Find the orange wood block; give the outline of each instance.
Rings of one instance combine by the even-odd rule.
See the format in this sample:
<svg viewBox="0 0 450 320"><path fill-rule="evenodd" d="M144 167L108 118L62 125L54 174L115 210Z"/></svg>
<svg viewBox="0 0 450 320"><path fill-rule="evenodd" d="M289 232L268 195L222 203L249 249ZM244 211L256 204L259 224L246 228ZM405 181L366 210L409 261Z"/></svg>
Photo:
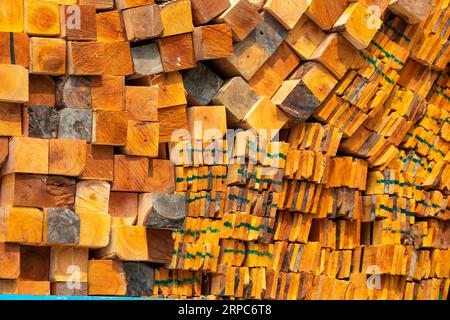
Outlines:
<svg viewBox="0 0 450 320"><path fill-rule="evenodd" d="M194 28L193 36L194 48L196 60L199 61L223 58L231 56L233 53L233 46L231 28L225 24L218 24L216 25L202 26Z"/></svg>
<svg viewBox="0 0 450 320"><path fill-rule="evenodd" d="M165 72L170 72L174 71L187 69L194 68L196 64L194 53L192 36L191 32L186 34L178 35L163 38L158 40L160 51L161 59L163 66Z"/></svg>
<svg viewBox="0 0 450 320"><path fill-rule="evenodd" d="M96 13L97 41L103 43L118 42L122 42L127 40L123 23L119 11L109 11L105 12Z"/></svg>
<svg viewBox="0 0 450 320"><path fill-rule="evenodd" d="M134 74L133 65L130 44L129 42L114 42L112 43L105 43L104 48L105 70L104 75L119 76L126 76Z"/></svg>
<svg viewBox="0 0 450 320"><path fill-rule="evenodd" d="M125 86L125 105L128 116L130 120L141 121L158 121L158 96L159 90L158 86L145 87L141 86Z"/></svg>
<svg viewBox="0 0 450 320"><path fill-rule="evenodd" d="M113 146L105 146L99 145L87 144L87 152L86 165L85 169L80 178L83 179L104 180L109 181L113 180L114 154L113 150Z"/></svg>
<svg viewBox="0 0 450 320"><path fill-rule="evenodd" d="M126 111L99 110L95 110L93 118L93 131L92 144L105 145L121 146L126 144L127 138L128 115Z"/></svg>
<svg viewBox="0 0 450 320"><path fill-rule="evenodd" d="M122 262L114 260L90 260L88 267L88 291L89 295L115 295L122 296L126 294L126 280Z"/></svg>
<svg viewBox="0 0 450 320"><path fill-rule="evenodd" d="M49 141L49 174L69 176L74 176L76 177L82 174L86 167L87 151L87 143L83 140L73 140L51 139Z"/></svg>
<svg viewBox="0 0 450 320"><path fill-rule="evenodd" d="M125 81L124 77L120 76L99 76L97 77L92 77L91 80L92 87L91 91L92 97L92 108L95 110L124 110L124 97Z"/></svg>
<svg viewBox="0 0 450 320"><path fill-rule="evenodd" d="M128 121L127 140L126 145L123 149L124 153L130 155L156 157L158 156L159 132L159 122L146 122L130 120Z"/></svg>
<svg viewBox="0 0 450 320"><path fill-rule="evenodd" d="M25 173L48 174L49 161L48 157L49 153L49 140L23 137L13 137L9 143L9 157L2 169L2 175L15 172L21 173Z"/></svg>
<svg viewBox="0 0 450 320"><path fill-rule="evenodd" d="M94 42L87 42L69 41L67 45L68 53L68 73L71 75L102 75L105 71L105 67L107 60L104 59L105 53L105 47L102 43Z"/></svg>

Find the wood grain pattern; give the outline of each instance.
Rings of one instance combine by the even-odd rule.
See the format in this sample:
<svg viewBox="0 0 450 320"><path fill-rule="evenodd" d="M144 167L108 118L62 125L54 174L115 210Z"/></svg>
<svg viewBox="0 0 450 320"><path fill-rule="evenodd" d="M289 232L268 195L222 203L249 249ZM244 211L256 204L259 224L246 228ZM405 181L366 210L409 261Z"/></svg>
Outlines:
<svg viewBox="0 0 450 320"><path fill-rule="evenodd" d="M185 94L184 90L184 86L181 74L177 71L164 74L160 75L156 75L148 79L148 86L154 85L158 85L158 108L162 108L183 105L187 103Z"/></svg>
<svg viewBox="0 0 450 320"><path fill-rule="evenodd" d="M76 186L75 179L67 177L59 176L48 176L46 180L45 190L46 194L45 198L45 207L57 207L70 208L73 206L75 199L75 192Z"/></svg>
<svg viewBox="0 0 450 320"><path fill-rule="evenodd" d="M356 64L358 60L358 56L357 52L348 41L338 34L331 34L320 44L311 57L311 59L321 62L337 79L341 79L344 76L348 69L352 69Z"/></svg>
<svg viewBox="0 0 450 320"><path fill-rule="evenodd" d="M128 121L127 138L126 145L123 149L124 153L128 155L144 156L151 157L158 157L159 131L159 123L155 122L146 122L130 120Z"/></svg>
<svg viewBox="0 0 450 320"><path fill-rule="evenodd" d="M234 41L240 41L246 38L255 27L260 23L262 19L258 12L257 8L247 0L238 0L231 4L231 6L224 12L220 16L216 18L216 21L229 25L232 31Z"/></svg>
<svg viewBox="0 0 450 320"><path fill-rule="evenodd" d="M98 10L108 10L113 9L114 5L114 0L78 0L78 3L81 5L91 5L95 6L95 9Z"/></svg>
<svg viewBox="0 0 450 320"><path fill-rule="evenodd" d="M353 3L347 7L335 24L333 30L340 32L356 49L361 50L366 48L374 37L377 31L377 26L381 26L382 21L375 14L370 12L362 3L358 2L357 3Z"/></svg>
<svg viewBox="0 0 450 320"><path fill-rule="evenodd" d="M127 135L128 115L126 111L106 110L95 110L94 113L93 121L93 125L92 144L105 145L121 146L126 145Z"/></svg>
<svg viewBox="0 0 450 320"><path fill-rule="evenodd" d="M138 212L138 193L126 192L114 192L114 191L110 193L109 206L109 214L111 215L112 223L113 225L118 224L130 225L134 225L136 221Z"/></svg>
<svg viewBox="0 0 450 320"><path fill-rule="evenodd" d="M58 5L59 4L46 1L26 1L24 21L24 28L26 33L30 35L37 36L56 36L60 34L60 19Z"/></svg>
<svg viewBox="0 0 450 320"><path fill-rule="evenodd" d="M154 2L154 0L114 0L115 6L116 8L120 10L128 8L136 7L146 5L155 3Z"/></svg>
<svg viewBox="0 0 450 320"><path fill-rule="evenodd" d="M4 166L3 165L7 157L9 152L8 148L9 148L8 138L2 137L0 139L0 165Z"/></svg>
<svg viewBox="0 0 450 320"><path fill-rule="evenodd" d="M163 24L161 17L161 11L159 5L148 5L146 6L138 7L125 10L122 13L124 23L127 37L128 41L136 41L154 38L160 36L163 32L164 29Z"/></svg>
<svg viewBox="0 0 450 320"><path fill-rule="evenodd" d="M161 5L161 18L162 22L163 30L162 36L164 37L177 35L192 32L193 30L191 2L190 0L177 0L179 1L166 2ZM173 23L173 21L177 21L177 23Z"/></svg>
<svg viewBox="0 0 450 320"><path fill-rule="evenodd" d="M265 2L264 9L272 15L288 30L293 28L307 9L310 4L311 4L311 0L293 0L289 1L277 0L269 0Z"/></svg>
<svg viewBox="0 0 450 320"><path fill-rule="evenodd" d="M49 174L78 177L84 171L86 166L87 150L86 141L82 140L73 140L51 139L49 142Z"/></svg>
<svg viewBox="0 0 450 320"><path fill-rule="evenodd" d="M49 281L50 250L50 249L46 247L24 246L20 246L20 256L21 260L20 271L20 280L37 281Z"/></svg>
<svg viewBox="0 0 450 320"><path fill-rule="evenodd" d="M287 35L286 41L292 48L300 57L305 59L309 59L316 49L322 42L326 36L324 32L312 21L306 16L302 16L302 17L294 27Z"/></svg>
<svg viewBox="0 0 450 320"><path fill-rule="evenodd" d="M47 177L43 175L21 174L10 174L2 177L1 194L1 206L5 207L9 206L45 208L52 207L64 207L69 208L73 206L75 198L75 183L74 179L55 176L51 177Z"/></svg>
<svg viewBox="0 0 450 320"><path fill-rule="evenodd" d="M91 91L92 105L92 109L107 110L124 110L124 99L125 81L124 77L118 76L99 76L97 77L92 77L91 80L92 89Z"/></svg>
<svg viewBox="0 0 450 320"><path fill-rule="evenodd" d="M269 13L263 12L259 17L261 19L250 34L243 40L235 44L233 54L231 57L219 59L213 61L214 65L225 75L229 77L236 76L241 76L248 81L258 70L264 63L276 50L285 38L287 34L286 31L276 19L272 17Z"/></svg>
<svg viewBox="0 0 450 320"><path fill-rule="evenodd" d="M195 56L194 55L192 35L190 32L185 34L172 36L163 38L158 40L160 51L162 64L165 72L169 72L193 68L196 66Z"/></svg>
<svg viewBox="0 0 450 320"><path fill-rule="evenodd" d="M274 93L278 90L282 83L299 64L300 60L293 50L284 42L283 42L270 58L265 62L253 76L249 79L248 83L258 96L265 96L272 97Z"/></svg>
<svg viewBox="0 0 450 320"><path fill-rule="evenodd" d="M88 294L87 282L83 283L79 283L79 286L75 286L75 288L69 288L69 287L66 282L51 282L50 286L51 292L52 295L65 296L87 296Z"/></svg>
<svg viewBox="0 0 450 320"><path fill-rule="evenodd" d="M41 75L29 74L29 100L25 105L43 106L54 107L55 105L55 97L56 89L55 82L53 78L49 76Z"/></svg>
<svg viewBox="0 0 450 320"><path fill-rule="evenodd" d="M0 32L0 64L16 64L21 65L26 68L28 68L29 62L29 48L28 44L29 38L27 34L23 33L14 33ZM11 50L11 45L13 46L13 50Z"/></svg>
<svg viewBox="0 0 450 320"><path fill-rule="evenodd" d="M33 138L19 137L13 137L9 143L9 156L7 161L2 169L2 175L15 172L20 173L25 173L48 174L48 167L49 141L47 140ZM32 163L29 159L33 159Z"/></svg>
<svg viewBox="0 0 450 320"><path fill-rule="evenodd" d="M289 119L270 99L266 97L261 97L258 101L249 111L245 116L244 120L245 124L258 131L261 130L267 130L267 135L271 138L275 136L287 123Z"/></svg>
<svg viewBox="0 0 450 320"><path fill-rule="evenodd" d="M108 211L110 184L105 181L94 180L90 181L81 181L77 183L75 205L74 209L77 214L90 213L100 214L107 215Z"/></svg>
<svg viewBox="0 0 450 320"><path fill-rule="evenodd" d="M22 136L22 124L21 109L19 104L9 103L0 103L0 136Z"/></svg>
<svg viewBox="0 0 450 320"><path fill-rule="evenodd" d="M98 257L112 257L117 258L123 261L148 261L148 249L146 232L146 228L141 226L130 226L118 224L111 227L111 239L108 246L97 251Z"/></svg>
<svg viewBox="0 0 450 320"><path fill-rule="evenodd" d="M109 43L105 43L104 46L105 53L104 57L105 61L109 61L105 65L105 70L104 75L117 76L126 76L130 75L134 73L130 46L129 42L113 42Z"/></svg>
<svg viewBox="0 0 450 320"><path fill-rule="evenodd" d="M18 279L20 272L20 247L18 244L10 243L0 243L0 279Z"/></svg>
<svg viewBox="0 0 450 320"><path fill-rule="evenodd" d="M32 37L30 40L30 73L37 74L43 74L55 76L59 76L65 74L66 68L66 42L62 39L56 39Z"/></svg>
<svg viewBox="0 0 450 320"><path fill-rule="evenodd" d="M216 24L218 25L202 26L194 28L193 35L194 49L197 62L198 61L216 59L231 56L233 52L233 47L231 30L229 26L225 24Z"/></svg>
<svg viewBox="0 0 450 320"><path fill-rule="evenodd" d="M104 43L117 42L121 42L126 40L126 35L125 30L119 11L109 11L105 12L100 12L96 14L97 40L99 42Z"/></svg>
<svg viewBox="0 0 450 320"><path fill-rule="evenodd" d="M171 160L156 159L149 159L149 168L148 173L149 177L146 181L146 185L145 192L173 193L175 190L175 179L174 166Z"/></svg>
<svg viewBox="0 0 450 320"><path fill-rule="evenodd" d="M90 212L86 211L86 212L77 213L80 219L80 238L79 245L80 247L95 248L101 248L107 246L109 242L111 219L109 215L101 213L94 212Z"/></svg>
<svg viewBox="0 0 450 320"><path fill-rule="evenodd" d="M4 64L0 64L0 81L2 84L0 91L0 101L5 102L20 103L27 102L29 98L29 94L27 88L29 82L27 69L20 65Z"/></svg>
<svg viewBox="0 0 450 320"><path fill-rule="evenodd" d="M169 249L173 247L173 240L171 235L171 231L169 230L156 229L150 228L147 232L147 240L149 251L149 262L158 263L168 263L171 261L171 257L172 253Z"/></svg>
<svg viewBox="0 0 450 320"><path fill-rule="evenodd" d="M305 14L316 24L323 30L327 30L331 29L344 11L348 5L350 1L346 0L336 0L331 3L325 0L312 0Z"/></svg>
<svg viewBox="0 0 450 320"><path fill-rule="evenodd" d="M43 296L50 295L50 282L48 281L38 281L22 280L17 281L18 294L25 295L41 295Z"/></svg>
<svg viewBox="0 0 450 320"><path fill-rule="evenodd" d="M92 42L82 42L70 41L67 43L68 57L68 73L71 75L100 75L104 74L106 61L104 57L105 55L105 47L102 43Z"/></svg>
<svg viewBox="0 0 450 320"><path fill-rule="evenodd" d="M198 26L199 25L205 24L213 19L219 15L228 8L230 4L229 0L191 0L192 12L192 16L194 25Z"/></svg>
<svg viewBox="0 0 450 320"><path fill-rule="evenodd" d="M28 208L11 207L7 208L1 208L0 213L0 241L5 242L14 242L24 244L38 244L42 243L43 218L43 214L41 210L34 208Z"/></svg>
<svg viewBox="0 0 450 320"><path fill-rule="evenodd" d="M144 87L142 86L125 86L125 107L128 114L128 119L138 121L158 121L158 97L159 91L157 86Z"/></svg>
<svg viewBox="0 0 450 320"><path fill-rule="evenodd" d="M122 296L126 294L126 280L122 262L113 260L90 260L88 266L88 291L89 295L115 295Z"/></svg>
<svg viewBox="0 0 450 320"><path fill-rule="evenodd" d="M159 142L168 142L172 140L172 135L176 130L181 129L187 129L188 125L187 120L186 106L177 106L173 107L162 108L158 109L158 119L160 124L159 137Z"/></svg>
<svg viewBox="0 0 450 320"><path fill-rule="evenodd" d="M118 155L114 155L114 178L111 190L116 191L145 192L146 190L146 183L148 175L149 162L148 158L134 156Z"/></svg>
<svg viewBox="0 0 450 320"><path fill-rule="evenodd" d="M7 0L2 2L2 5L0 9L0 32L24 32L24 2L20 0Z"/></svg>
<svg viewBox="0 0 450 320"><path fill-rule="evenodd" d="M100 180L113 181L113 168L114 164L113 155L113 146L107 146L87 144L87 154L86 165L85 169L80 178L88 180Z"/></svg>
<svg viewBox="0 0 450 320"><path fill-rule="evenodd" d="M197 140L221 140L225 136L227 127L226 110L225 106L194 106L187 109L188 127L192 139Z"/></svg>

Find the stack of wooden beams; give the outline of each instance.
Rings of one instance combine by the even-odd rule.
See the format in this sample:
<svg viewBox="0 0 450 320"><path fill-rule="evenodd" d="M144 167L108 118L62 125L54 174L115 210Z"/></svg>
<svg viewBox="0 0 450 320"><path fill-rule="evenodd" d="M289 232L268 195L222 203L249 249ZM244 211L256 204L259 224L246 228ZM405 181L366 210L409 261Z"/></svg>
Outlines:
<svg viewBox="0 0 450 320"><path fill-rule="evenodd" d="M232 299L352 299L447 300L450 284L450 3L442 0L2 0L0 10L0 294L125 296L138 297Z"/></svg>

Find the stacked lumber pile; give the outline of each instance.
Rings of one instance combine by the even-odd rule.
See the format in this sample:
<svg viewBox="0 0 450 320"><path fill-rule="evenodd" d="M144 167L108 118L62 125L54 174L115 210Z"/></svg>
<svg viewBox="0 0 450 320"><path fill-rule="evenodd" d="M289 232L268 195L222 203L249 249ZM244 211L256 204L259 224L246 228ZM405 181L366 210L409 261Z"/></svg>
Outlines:
<svg viewBox="0 0 450 320"><path fill-rule="evenodd" d="M447 300L450 284L450 4L444 0L172 0L2 0L0 12L0 294L75 295L227 299L352 299Z"/></svg>

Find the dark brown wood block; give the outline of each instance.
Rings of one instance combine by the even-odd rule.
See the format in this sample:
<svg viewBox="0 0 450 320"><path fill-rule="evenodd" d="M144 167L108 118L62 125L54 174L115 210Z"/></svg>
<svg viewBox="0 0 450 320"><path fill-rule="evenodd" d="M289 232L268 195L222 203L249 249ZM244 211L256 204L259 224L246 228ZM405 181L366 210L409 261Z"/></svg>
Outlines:
<svg viewBox="0 0 450 320"><path fill-rule="evenodd" d="M56 86L54 80L51 76L30 74L29 79L29 101L24 105L46 106L50 107L54 107L55 105Z"/></svg>
<svg viewBox="0 0 450 320"><path fill-rule="evenodd" d="M20 275L20 280L41 281L49 281L50 257L50 248L46 247L26 246L21 246L20 251L21 266Z"/></svg>
<svg viewBox="0 0 450 320"><path fill-rule="evenodd" d="M171 230L167 230L155 229L151 228L147 230L147 237L149 262L158 263L170 263L172 258L172 250L174 243Z"/></svg>

